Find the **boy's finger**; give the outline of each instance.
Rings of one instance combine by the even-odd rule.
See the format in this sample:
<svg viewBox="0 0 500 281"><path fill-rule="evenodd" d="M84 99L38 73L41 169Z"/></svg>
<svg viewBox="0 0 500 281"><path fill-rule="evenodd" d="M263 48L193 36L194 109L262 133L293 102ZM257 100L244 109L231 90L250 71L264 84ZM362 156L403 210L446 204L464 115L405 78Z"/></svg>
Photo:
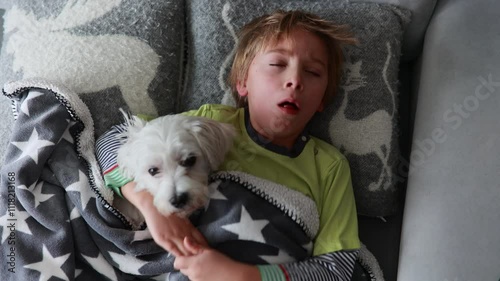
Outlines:
<svg viewBox="0 0 500 281"><path fill-rule="evenodd" d="M192 233L192 237L194 240L194 241L203 246L208 246L208 243L206 239L200 232L196 230Z"/></svg>
<svg viewBox="0 0 500 281"><path fill-rule="evenodd" d="M185 263L183 257L176 257L174 261L174 264L173 265L175 269L180 270L185 268Z"/></svg>
<svg viewBox="0 0 500 281"><path fill-rule="evenodd" d="M177 247L180 253L179 257L180 256L189 256L195 254L192 250L186 247L186 246L182 241Z"/></svg>
<svg viewBox="0 0 500 281"><path fill-rule="evenodd" d="M178 257L183 255L181 251L175 246L173 247L172 247L169 249L167 251L176 257Z"/></svg>
<svg viewBox="0 0 500 281"><path fill-rule="evenodd" d="M184 244L187 250L188 250L193 254L198 254L202 252L203 251L203 247L199 244L194 241L190 238L186 236L184 239Z"/></svg>
<svg viewBox="0 0 500 281"><path fill-rule="evenodd" d="M177 257L181 256L185 256L190 254L188 250L185 247L183 243L183 241L179 241L178 243L174 242L167 243L162 246L162 247L173 255Z"/></svg>

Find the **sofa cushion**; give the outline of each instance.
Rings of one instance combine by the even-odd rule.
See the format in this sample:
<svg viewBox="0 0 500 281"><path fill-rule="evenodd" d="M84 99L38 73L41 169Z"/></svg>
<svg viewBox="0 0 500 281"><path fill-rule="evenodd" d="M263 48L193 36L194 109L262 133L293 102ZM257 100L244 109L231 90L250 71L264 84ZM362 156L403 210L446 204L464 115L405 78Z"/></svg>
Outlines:
<svg viewBox="0 0 500 281"><path fill-rule="evenodd" d="M413 61L420 55L426 30L433 13L437 0L360 0L353 0L353 2L372 2L390 4L394 4L407 9L411 11L411 20L404 32L402 48L402 61Z"/></svg>
<svg viewBox="0 0 500 281"><path fill-rule="evenodd" d="M181 1L149 0L145 1L125 0L44 0L40 1L22 0L2 0L1 7L6 9L4 17L4 35L0 57L0 86L10 80L15 80L39 77L63 84L77 92L89 108L93 116L97 137L111 125L123 120L117 108L122 107L135 113L142 113L152 115L163 115L174 111L176 97L179 89L182 70L184 7ZM8 99L1 99L2 119L13 120ZM0 134L5 135L3 130Z"/></svg>
<svg viewBox="0 0 500 281"><path fill-rule="evenodd" d="M226 1L199 0L187 2L188 24L188 63L185 87L182 98L181 109L186 110L196 108L205 103L233 103L226 80L231 64L236 37L235 32L252 19L264 13L279 9L303 9L337 22L350 24L360 42L358 46L346 48L346 57L345 74L340 93L336 98L333 104L314 120L312 128L313 134L336 145L349 159L353 176L353 183L359 213L371 216L383 216L393 214L398 197L397 178L395 168L399 160L397 114L398 85L397 76L401 47L401 40L405 25L409 19L409 13L405 10L394 6L370 3L357 3L313 1L299 1L279 0L263 5L261 1L236 0Z"/></svg>
<svg viewBox="0 0 500 281"><path fill-rule="evenodd" d="M459 0L439 2L427 32L423 52L415 125L410 160L410 169L404 214L398 280L500 280L500 275L500 137L500 127L498 110L500 106L500 41L498 36L500 11L500 2L493 0L472 1Z"/></svg>

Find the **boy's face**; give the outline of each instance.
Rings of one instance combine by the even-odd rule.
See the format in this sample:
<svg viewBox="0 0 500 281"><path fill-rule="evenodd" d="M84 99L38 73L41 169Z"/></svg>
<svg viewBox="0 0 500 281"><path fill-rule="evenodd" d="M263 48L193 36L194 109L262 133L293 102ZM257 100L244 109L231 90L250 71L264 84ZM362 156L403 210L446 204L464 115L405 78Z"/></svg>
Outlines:
<svg viewBox="0 0 500 281"><path fill-rule="evenodd" d="M240 96L247 96L251 123L258 132L276 144L289 147L293 145L296 139L316 112L323 109L323 98L328 84L328 56L325 43L317 36L302 29L295 29L290 34L289 38L282 39L275 45L270 45L255 56L249 68L246 81L238 81L237 89Z"/></svg>

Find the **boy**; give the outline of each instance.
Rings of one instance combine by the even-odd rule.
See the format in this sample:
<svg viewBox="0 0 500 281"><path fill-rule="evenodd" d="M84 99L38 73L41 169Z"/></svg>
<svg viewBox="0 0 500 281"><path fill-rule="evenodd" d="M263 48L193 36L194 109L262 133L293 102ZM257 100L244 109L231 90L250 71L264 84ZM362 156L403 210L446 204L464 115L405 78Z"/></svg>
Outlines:
<svg viewBox="0 0 500 281"><path fill-rule="evenodd" d="M320 217L320 227L314 242L313 257L300 262L278 265L255 266L235 261L208 247L204 238L190 222L175 215L165 217L158 213L152 203L152 196L145 191L134 192L134 183L120 177L117 169L105 169L117 163L103 163L104 156L99 157L104 171L107 184L119 192L142 212L152 236L157 243L176 256L174 266L192 280L285 280L350 280L360 243L357 234L357 221L348 163L344 157L332 146L308 135L307 124L316 112L321 110L335 93L339 82L342 60L341 45L356 43L345 27L332 24L314 15L298 11L278 12L260 17L247 24L240 32L238 45L230 76L230 83L239 108L217 105L207 105L184 114L207 117L234 125L238 134L233 148L228 154L220 170L239 170L270 181L276 182L303 193L315 201ZM101 147L110 141L98 141L98 155L111 155L117 151L101 151L114 148Z"/></svg>

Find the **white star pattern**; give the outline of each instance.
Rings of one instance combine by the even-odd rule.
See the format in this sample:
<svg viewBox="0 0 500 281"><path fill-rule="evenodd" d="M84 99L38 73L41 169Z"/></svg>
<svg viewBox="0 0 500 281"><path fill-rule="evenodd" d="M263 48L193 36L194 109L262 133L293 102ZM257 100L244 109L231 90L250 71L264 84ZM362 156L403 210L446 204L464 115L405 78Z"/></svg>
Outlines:
<svg viewBox="0 0 500 281"><path fill-rule="evenodd" d="M23 157L28 156L37 164L38 164L38 152L41 148L54 145L52 142L44 140L40 140L39 137L38 133L35 128L34 128L30 137L28 141L22 142L11 142L11 145L12 144L19 148L22 152L22 153L16 161L23 158Z"/></svg>
<svg viewBox="0 0 500 281"><path fill-rule="evenodd" d="M84 271L81 269L75 268L75 274L74 279L75 279Z"/></svg>
<svg viewBox="0 0 500 281"><path fill-rule="evenodd" d="M29 95L27 97L23 102L21 105L20 109L25 115L30 116L28 104L28 101L33 99L39 96L42 96L43 94L42 92L32 91L31 91Z"/></svg>
<svg viewBox="0 0 500 281"><path fill-rule="evenodd" d="M117 263L120 270L126 273L132 274L135 275L140 275L139 269L143 266L149 262L147 262L143 261L134 257L130 255L124 255L111 252L109 252L110 255L113 260L113 261Z"/></svg>
<svg viewBox="0 0 500 281"><path fill-rule="evenodd" d="M21 185L17 186L18 189L31 191L36 185L39 182L35 182L31 185L29 186L31 187L26 187L26 185Z"/></svg>
<svg viewBox="0 0 500 281"><path fill-rule="evenodd" d="M218 190L214 190L210 196L210 199L221 200L228 200L227 197L226 197Z"/></svg>
<svg viewBox="0 0 500 281"><path fill-rule="evenodd" d="M83 255L82 256L90 265L91 267L99 273L107 277L108 279L117 281L116 280L118 279L115 272L113 268L109 263L102 255L100 252L99 255L95 258L90 257Z"/></svg>
<svg viewBox="0 0 500 281"><path fill-rule="evenodd" d="M35 263L30 264L23 266L26 268L38 271L41 273L40 276L39 281L46 281L53 277L59 278L65 280L69 280L68 277L61 268L61 267L66 261L69 257L70 253L57 257L53 257L45 245L43 245L42 256L43 256L42 261Z"/></svg>
<svg viewBox="0 0 500 281"><path fill-rule="evenodd" d="M70 221L77 218L81 217L81 215L79 211L77 210L79 209L75 207L77 206L74 206L70 214Z"/></svg>
<svg viewBox="0 0 500 281"><path fill-rule="evenodd" d="M240 221L239 223L235 223L222 226L222 228L230 232L234 233L238 235L238 239L243 240L247 240L265 243L265 240L262 234L262 229L270 222L267 220L253 220L252 218L244 206L242 206Z"/></svg>
<svg viewBox="0 0 500 281"><path fill-rule="evenodd" d="M92 191L88 188L88 180L86 175L80 170L79 171L79 177L78 181L66 187L66 192L72 191L79 192L82 206L82 210L86 210L85 209L92 198L96 198L95 197Z"/></svg>
<svg viewBox="0 0 500 281"><path fill-rule="evenodd" d="M212 191L211 192L209 197L210 199L206 205L205 203L205 209L204 207L205 212L207 211L210 205L212 199L213 200L228 200L219 190L215 189Z"/></svg>
<svg viewBox="0 0 500 281"><path fill-rule="evenodd" d="M39 204L46 201L55 195L53 194L43 194L42 191L43 181L39 181L41 182L37 182L33 183L28 189L25 185L21 185L17 187L20 189L27 190L31 191L34 196L35 206L35 208L37 208Z"/></svg>
<svg viewBox="0 0 500 281"><path fill-rule="evenodd" d="M291 262L295 262L296 260L285 252L286 251L279 250L279 252L277 256L272 256L266 255L258 256L262 259L270 264L279 264Z"/></svg>
<svg viewBox="0 0 500 281"><path fill-rule="evenodd" d="M2 226L2 235L1 239L2 245L7 238L10 234L9 227L8 229L9 223L7 220L9 217L9 212L7 212L4 216L0 217L0 226Z"/></svg>
<svg viewBox="0 0 500 281"><path fill-rule="evenodd" d="M143 230L137 231L134 232L134 237L132 241L132 242L148 240L148 239L152 239L152 236L149 230L147 229Z"/></svg>
<svg viewBox="0 0 500 281"><path fill-rule="evenodd" d="M32 235L32 233L29 228L26 222L27 218L31 217L28 213L24 211L20 211L16 206L13 212L15 216L13 217L10 216L10 212L8 211L4 216L0 217L0 227L1 225L3 229L2 232L2 243L6 240L10 233L8 226L11 222L16 224L15 230L18 232L22 232L26 234ZM8 221L9 217L11 219L15 219L15 221Z"/></svg>
<svg viewBox="0 0 500 281"><path fill-rule="evenodd" d="M304 245L301 246L305 249L306 249L306 250L308 254L312 254L313 248L314 245L312 241L310 241L310 242Z"/></svg>
<svg viewBox="0 0 500 281"><path fill-rule="evenodd" d="M69 131L71 127L76 123L74 122L73 122L68 119L67 118L68 126L64 132L59 142L64 139L69 142L73 144L74 142L73 138Z"/></svg>

